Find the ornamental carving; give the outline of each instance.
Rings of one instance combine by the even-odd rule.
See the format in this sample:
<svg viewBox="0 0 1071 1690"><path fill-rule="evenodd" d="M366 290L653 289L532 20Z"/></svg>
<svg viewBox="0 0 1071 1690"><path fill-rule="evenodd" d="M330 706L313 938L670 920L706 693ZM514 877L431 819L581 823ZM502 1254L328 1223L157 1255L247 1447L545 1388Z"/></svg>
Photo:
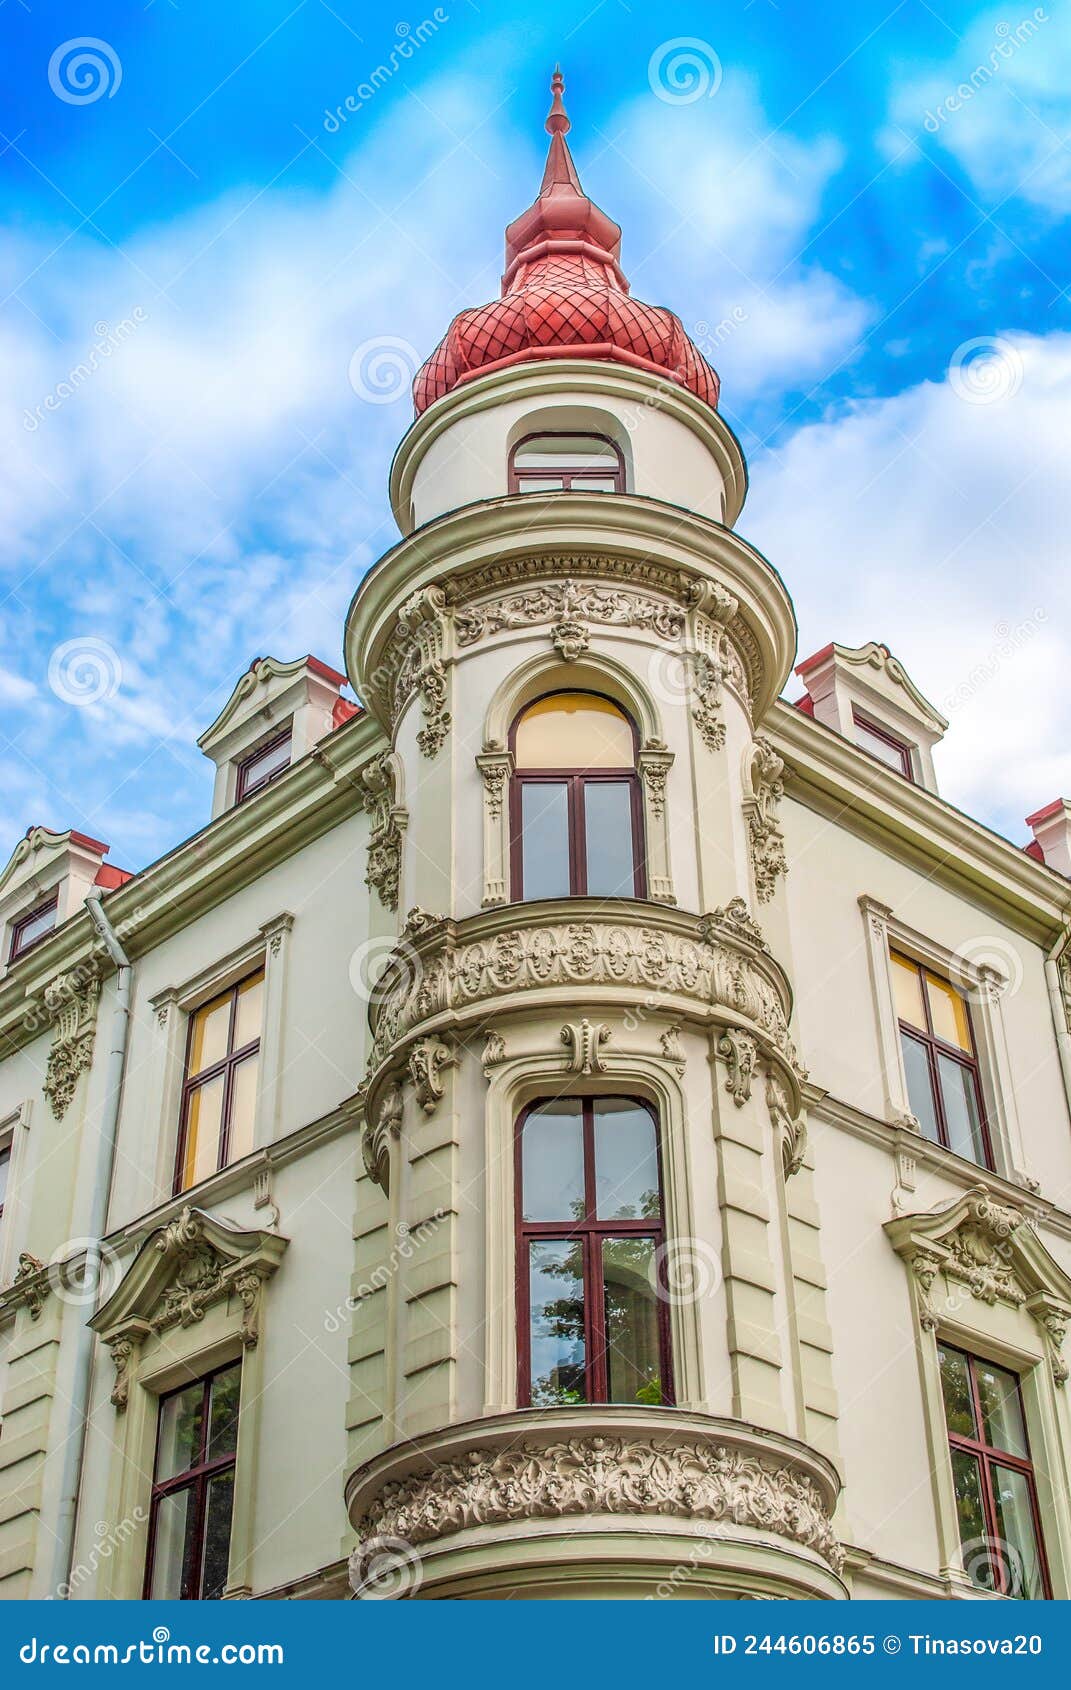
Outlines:
<svg viewBox="0 0 1071 1690"><path fill-rule="evenodd" d="M686 1054L681 1039L681 1028L678 1023L674 1023L659 1034L660 1049L663 1060L675 1068L678 1076L684 1076L686 1065Z"/></svg>
<svg viewBox="0 0 1071 1690"><path fill-rule="evenodd" d="M487 819L495 823L501 820L509 776L513 766L513 755L499 742L488 741L476 759L484 782Z"/></svg>
<svg viewBox="0 0 1071 1690"><path fill-rule="evenodd" d="M397 910L403 833L408 818L405 809L396 803L396 786L394 768L390 754L383 754L375 759L361 771L363 804L371 823L368 845L368 862L365 880L370 889L374 889L384 907L393 912Z"/></svg>
<svg viewBox="0 0 1071 1690"><path fill-rule="evenodd" d="M223 1293L224 1260L205 1235L203 1219L186 1206L178 1217L157 1235L153 1246L174 1266L171 1279L162 1292L150 1322L153 1331L159 1333L176 1324L188 1326L202 1320L207 1307Z"/></svg>
<svg viewBox="0 0 1071 1690"><path fill-rule="evenodd" d="M969 1201L967 1218L944 1241L952 1259L946 1263L946 1272L966 1284L974 1296L991 1305L1001 1300L1020 1305L1025 1299L1026 1293L1015 1272L1013 1259L1005 1244L1023 1222L1023 1215L994 1202L985 1195L975 1195Z"/></svg>
<svg viewBox="0 0 1071 1690"><path fill-rule="evenodd" d="M112 1339L108 1346L115 1370L115 1381L109 1398L118 1413L125 1413L128 1404L132 1365L138 1345L137 1339L132 1335L121 1335Z"/></svg>
<svg viewBox="0 0 1071 1690"><path fill-rule="evenodd" d="M708 1522L723 1521L777 1535L809 1548L839 1573L844 1559L816 1482L799 1466L762 1459L708 1439L674 1443L664 1438L591 1436L566 1438L551 1444L528 1441L501 1449L477 1447L432 1469L386 1485L357 1521L358 1558L385 1537L416 1546L477 1526L595 1515L665 1517Z"/></svg>
<svg viewBox="0 0 1071 1690"><path fill-rule="evenodd" d="M679 640L685 627L685 611L662 600L632 591L600 587L568 578L559 584L550 583L496 598L485 604L469 603L454 610L457 646L468 647L489 634L547 623L555 624L552 636L557 645L560 630L568 630L567 639L580 640L585 650L589 639L585 624L592 623L632 628L656 634L666 640Z"/></svg>
<svg viewBox="0 0 1071 1690"><path fill-rule="evenodd" d="M611 1029L606 1023L594 1025L585 1017L580 1022L567 1024L561 1028L561 1041L569 1050L568 1069L571 1073L589 1076L605 1072L605 1067L601 1054L601 1047L610 1041Z"/></svg>
<svg viewBox="0 0 1071 1690"><path fill-rule="evenodd" d="M31 1320L37 1322L50 1289L50 1282L46 1264L28 1252L23 1252L19 1255L17 1268L10 1286L0 1297L0 1306L10 1308L24 1307L28 1310Z"/></svg>
<svg viewBox="0 0 1071 1690"><path fill-rule="evenodd" d="M753 1076L758 1053L756 1041L752 1035L738 1029L726 1029L718 1039L717 1053L726 1062L728 1070L726 1090L730 1092L737 1107L741 1107L750 1099Z"/></svg>
<svg viewBox="0 0 1071 1690"><path fill-rule="evenodd" d="M784 763L767 739L757 735L748 751L745 766L745 795L744 805L757 895L760 902L767 902L773 897L779 876L788 871L785 845L778 818L778 809L784 793Z"/></svg>
<svg viewBox="0 0 1071 1690"><path fill-rule="evenodd" d="M421 917L426 922L416 955L410 944L384 969L373 1006L374 1034L368 1069L370 1077L420 1023L507 993L563 985L638 987L656 996L681 994L748 1020L793 1070L799 1063L788 1031L784 990L773 964L722 942L715 924L684 931L595 920L509 928L466 942L459 938L457 925L442 918Z"/></svg>
<svg viewBox="0 0 1071 1690"><path fill-rule="evenodd" d="M43 1089L55 1118L62 1119L72 1099L79 1076L90 1068L91 1063L101 986L100 977L94 972L73 970L56 978L44 990L44 1008L54 1028Z"/></svg>
<svg viewBox="0 0 1071 1690"><path fill-rule="evenodd" d="M420 589L405 602L398 615L400 653L394 690L395 702L394 718L414 690L420 694L424 725L417 735L417 743L426 757L433 758L442 746L451 723L451 716L446 707L447 685L445 664L447 620L444 614L445 598L441 587L433 585Z"/></svg>
<svg viewBox="0 0 1071 1690"><path fill-rule="evenodd" d="M805 1158L807 1142L806 1121L804 1115L794 1116L784 1085L776 1074L768 1070L766 1081L765 1096L771 1122L779 1144L784 1174L786 1179L799 1171Z"/></svg>
<svg viewBox="0 0 1071 1690"><path fill-rule="evenodd" d="M391 1080L381 1093L374 1120L366 1124L362 1137L362 1157L366 1171L371 1179L380 1186L385 1194L389 1194L390 1146L400 1137L404 1108L402 1089L396 1080Z"/></svg>
<svg viewBox="0 0 1071 1690"><path fill-rule="evenodd" d="M717 908L702 919L713 932L719 931L754 945L764 952L769 950L759 924L752 918L745 902L741 897L735 896L727 906Z"/></svg>
<svg viewBox="0 0 1071 1690"><path fill-rule="evenodd" d="M662 821L665 813L667 783L669 771L674 761L674 755L663 741L651 738L645 741L638 758L640 772L646 794L649 813L653 820Z"/></svg>
<svg viewBox="0 0 1071 1690"><path fill-rule="evenodd" d="M444 1070L455 1064L456 1059L450 1047L444 1042L435 1038L425 1038L414 1044L409 1053L408 1064L409 1072L418 1104L426 1114L433 1114L444 1093L444 1083L442 1077Z"/></svg>

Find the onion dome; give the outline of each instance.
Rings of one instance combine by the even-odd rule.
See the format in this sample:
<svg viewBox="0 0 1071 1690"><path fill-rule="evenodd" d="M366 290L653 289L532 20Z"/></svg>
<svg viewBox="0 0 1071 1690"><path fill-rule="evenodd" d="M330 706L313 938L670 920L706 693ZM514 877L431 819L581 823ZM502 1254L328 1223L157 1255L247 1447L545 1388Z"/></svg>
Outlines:
<svg viewBox="0 0 1071 1690"><path fill-rule="evenodd" d="M579 358L619 362L650 371L687 389L715 408L720 381L671 311L632 299L619 263L621 228L584 194L565 137L571 126L563 104L564 81L558 68L551 83L553 102L545 125L552 138L539 196L506 230L506 266L499 300L457 314L442 341L414 378L414 398L417 414L459 385L482 374L512 365L552 358Z"/></svg>

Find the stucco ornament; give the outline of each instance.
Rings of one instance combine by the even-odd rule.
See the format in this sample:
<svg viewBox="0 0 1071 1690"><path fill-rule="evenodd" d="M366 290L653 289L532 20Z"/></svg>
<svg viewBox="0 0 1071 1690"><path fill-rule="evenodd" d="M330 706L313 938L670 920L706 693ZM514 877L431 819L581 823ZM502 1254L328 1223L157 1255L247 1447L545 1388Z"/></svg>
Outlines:
<svg viewBox="0 0 1071 1690"><path fill-rule="evenodd" d="M802 1115L794 1116L785 1086L774 1072L768 1070L766 1078L765 1097L772 1125L779 1143L783 1169L786 1179L799 1171L805 1158L807 1142L806 1118Z"/></svg>
<svg viewBox="0 0 1071 1690"><path fill-rule="evenodd" d="M389 754L383 754L375 759L361 771L364 807L370 818L371 826L368 843L368 862L365 880L367 885L376 892L384 907L393 912L397 910L403 833L408 818L405 809L396 803L396 784L393 763Z"/></svg>
<svg viewBox="0 0 1071 1690"><path fill-rule="evenodd" d="M425 1038L414 1044L409 1053L408 1066L417 1101L424 1113L432 1115L444 1094L443 1072L456 1063L455 1054L447 1043L437 1038Z"/></svg>
<svg viewBox="0 0 1071 1690"><path fill-rule="evenodd" d="M759 924L753 919L743 898L736 896L726 906L717 908L702 919L713 935L720 931L751 944L764 951L769 949Z"/></svg>
<svg viewBox="0 0 1071 1690"><path fill-rule="evenodd" d="M1071 1315L1071 1281L1045 1247L1024 1211L995 1198L984 1185L978 1185L941 1211L901 1215L886 1223L885 1229L894 1247L910 1266L916 1282L919 1320L924 1330L937 1330L943 1311L934 1291L939 1274L950 1284L964 1286L977 1301L990 1306L1000 1303L1027 1311L1039 1325L1056 1385L1064 1385L1069 1372L1061 1350Z"/></svg>
<svg viewBox="0 0 1071 1690"><path fill-rule="evenodd" d="M779 805L784 793L784 763L769 741L762 736L755 737L745 759L745 789L744 808L748 829L756 892L760 902L768 902L775 894L778 877L787 872L787 859L784 840L778 818Z"/></svg>
<svg viewBox="0 0 1071 1690"><path fill-rule="evenodd" d="M55 1118L62 1119L73 1097L79 1076L91 1066L101 982L96 972L83 969L58 976L44 990L44 1008L54 1028L43 1089Z"/></svg>
<svg viewBox="0 0 1071 1690"><path fill-rule="evenodd" d="M561 1041L569 1048L568 1071L587 1076L606 1072L600 1048L610 1040L611 1030L607 1023L593 1025L586 1017L580 1021L564 1025L561 1030Z"/></svg>
<svg viewBox="0 0 1071 1690"><path fill-rule="evenodd" d="M442 746L451 725L451 716L446 707L447 685L445 662L447 638L447 621L443 588L433 585L418 590L403 605L398 616L402 653L395 689L398 706L416 689L420 696L425 725L417 734L417 743L426 757L433 758Z"/></svg>
<svg viewBox="0 0 1071 1690"><path fill-rule="evenodd" d="M526 629L539 624L552 623L552 637L557 646L559 630L566 629L587 648L589 623L632 628L651 632L666 640L679 640L685 625L684 610L655 597L619 588L605 587L569 578L562 582L535 586L521 592L501 594L482 604L473 602L458 606L454 613L458 647L469 647L485 637L503 630Z"/></svg>
<svg viewBox="0 0 1071 1690"><path fill-rule="evenodd" d="M392 1536L414 1546L471 1528L529 1520L597 1515L674 1517L703 1522L727 1521L777 1535L807 1546L839 1573L844 1559L817 1486L808 1474L787 1463L777 1464L714 1442L607 1436L579 1436L544 1445L530 1439L503 1449L477 1447L428 1471L388 1484L355 1525L361 1542Z"/></svg>
<svg viewBox="0 0 1071 1690"><path fill-rule="evenodd" d="M404 1108L403 1094L397 1080L391 1080L381 1092L374 1120L367 1123L362 1134L362 1158L368 1176L389 1195L390 1146L400 1137Z"/></svg>
<svg viewBox="0 0 1071 1690"><path fill-rule="evenodd" d="M728 1071L725 1089L730 1092L737 1107L741 1107L750 1099L753 1077L758 1053L756 1041L753 1036L742 1030L729 1028L722 1033L717 1042L717 1053L726 1063Z"/></svg>
<svg viewBox="0 0 1071 1690"><path fill-rule="evenodd" d="M489 820L496 822L501 819L508 780L513 764L512 754L499 742L488 741L476 759L484 782L486 807Z"/></svg>
<svg viewBox="0 0 1071 1690"><path fill-rule="evenodd" d="M24 1307L28 1310L31 1320L37 1321L40 1317L44 1303L50 1289L47 1265L29 1252L21 1252L18 1258L18 1265L11 1284L0 1297L0 1309Z"/></svg>
<svg viewBox="0 0 1071 1690"><path fill-rule="evenodd" d="M640 773L646 793L648 808L652 819L659 821L663 819L665 812L668 775L674 761L674 755L662 740L651 738L645 741L638 758Z"/></svg>
<svg viewBox="0 0 1071 1690"><path fill-rule="evenodd" d="M674 1068L679 1076L683 1076L686 1068L686 1054L681 1039L681 1028L679 1023L674 1023L659 1034L660 1049L663 1059Z"/></svg>

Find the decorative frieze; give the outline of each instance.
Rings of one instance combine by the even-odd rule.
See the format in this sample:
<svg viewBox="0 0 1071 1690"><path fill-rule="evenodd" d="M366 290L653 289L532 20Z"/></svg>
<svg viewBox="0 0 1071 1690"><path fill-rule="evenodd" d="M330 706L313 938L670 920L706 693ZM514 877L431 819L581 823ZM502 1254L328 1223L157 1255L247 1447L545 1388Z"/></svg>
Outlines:
<svg viewBox="0 0 1071 1690"><path fill-rule="evenodd" d="M666 640L679 640L685 628L685 610L664 600L630 590L603 587L569 578L561 582L531 586L520 592L500 595L485 603L468 602L457 606L454 612L457 646L469 647L486 636L504 630L527 629L535 625L552 624L556 645L558 629L569 629L587 645L586 623L624 627L651 632ZM571 559L574 568L583 560Z"/></svg>
<svg viewBox="0 0 1071 1690"><path fill-rule="evenodd" d="M55 1119L62 1119L72 1099L79 1076L91 1066L101 982L95 969L76 969L53 980L44 990L44 1008L53 1026L53 1036L43 1088Z"/></svg>
<svg viewBox="0 0 1071 1690"><path fill-rule="evenodd" d="M744 809L747 822L756 893L760 902L768 902L775 893L778 877L786 872L788 867L784 840L778 818L779 805L784 793L784 763L770 742L762 736L755 736L745 759L745 788Z"/></svg>

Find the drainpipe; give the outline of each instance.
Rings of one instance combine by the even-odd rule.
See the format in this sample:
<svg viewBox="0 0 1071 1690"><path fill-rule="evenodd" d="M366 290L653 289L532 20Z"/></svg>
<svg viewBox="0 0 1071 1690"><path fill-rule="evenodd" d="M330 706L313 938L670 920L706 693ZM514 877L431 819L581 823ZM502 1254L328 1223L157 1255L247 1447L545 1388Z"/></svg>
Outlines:
<svg viewBox="0 0 1071 1690"><path fill-rule="evenodd" d="M1060 1065L1068 1107L1071 1113L1071 1033L1068 1029L1064 995L1060 978L1058 962L1071 940L1071 922L1069 922L1060 938L1045 960L1045 974L1057 1042Z"/></svg>
<svg viewBox="0 0 1071 1690"><path fill-rule="evenodd" d="M106 1226L112 1182L123 1079L128 1038L133 977L132 966L103 907L99 889L88 893L84 905L117 972L99 1147L92 1186L87 1228L89 1237L83 1280L95 1302L103 1275L101 1242ZM67 1600L74 1558L75 1534L87 1436L95 1336L86 1323L78 1328L68 1430L64 1443L62 1483L52 1564L51 1595Z"/></svg>

